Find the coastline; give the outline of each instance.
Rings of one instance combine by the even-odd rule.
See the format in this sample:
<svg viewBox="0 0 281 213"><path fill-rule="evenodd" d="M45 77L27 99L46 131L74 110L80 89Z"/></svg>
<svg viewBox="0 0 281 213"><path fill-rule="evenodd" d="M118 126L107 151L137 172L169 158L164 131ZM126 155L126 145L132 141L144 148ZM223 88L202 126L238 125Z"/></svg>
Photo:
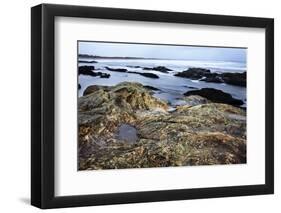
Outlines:
<svg viewBox="0 0 281 213"><path fill-rule="evenodd" d="M94 85L87 88L86 94L78 99L79 133L79 170L106 169L135 168L204 165L246 163L246 111L234 106L223 103L215 103L203 97L196 95L189 95L184 98L184 105L178 106L171 112L169 103L154 97L155 90L144 87L141 83L124 82L113 86L102 86Z"/></svg>

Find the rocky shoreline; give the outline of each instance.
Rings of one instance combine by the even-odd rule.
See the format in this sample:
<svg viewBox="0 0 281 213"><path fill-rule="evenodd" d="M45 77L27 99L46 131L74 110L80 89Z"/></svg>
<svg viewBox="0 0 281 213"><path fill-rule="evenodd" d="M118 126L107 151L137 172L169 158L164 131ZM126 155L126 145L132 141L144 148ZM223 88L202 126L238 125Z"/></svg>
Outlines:
<svg viewBox="0 0 281 213"><path fill-rule="evenodd" d="M208 69L198 68L189 68L188 70L181 72L176 73L175 76L187 78L189 78L193 80L198 80L207 82L220 83L226 83L232 85L244 87L246 87L246 72L240 73L218 73L212 72Z"/></svg>
<svg viewBox="0 0 281 213"><path fill-rule="evenodd" d="M227 164L235 164L246 163L246 111L231 103L228 94L218 101L211 97L216 93L223 94L218 91L200 91L195 94L186 93L184 99L185 105L177 106L175 110L169 111L169 104L152 96L157 88L150 86L145 86L139 83L125 82L112 86L102 86L92 85L85 90L83 96L78 98L79 148L79 170L138 168L180 166Z"/></svg>
<svg viewBox="0 0 281 213"><path fill-rule="evenodd" d="M200 68L190 68L186 70L175 74L173 76L188 78L192 80L196 80L215 83L224 83L237 86L246 87L246 72L240 73L228 73L230 72L220 73L212 72L208 69ZM98 76L106 78L110 78L110 74L99 72L97 73L94 66L89 66L85 65L79 67L79 74L85 75L89 75L94 77ZM152 78L159 78L159 76L153 73L147 72L130 71L125 68L114 68L106 66L105 69L109 71L136 74L141 75L145 77ZM163 73L168 73L174 71L164 66L150 67L130 66L128 67L135 68L141 68L144 70L153 71L157 71ZM95 61L91 61L87 63L98 63Z"/></svg>

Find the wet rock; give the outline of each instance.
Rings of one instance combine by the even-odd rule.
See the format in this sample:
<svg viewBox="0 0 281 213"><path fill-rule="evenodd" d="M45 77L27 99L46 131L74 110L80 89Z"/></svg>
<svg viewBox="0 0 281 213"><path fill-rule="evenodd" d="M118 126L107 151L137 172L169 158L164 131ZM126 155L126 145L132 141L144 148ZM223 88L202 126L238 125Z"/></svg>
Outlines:
<svg viewBox="0 0 281 213"><path fill-rule="evenodd" d="M167 68L164 66L159 66L155 67L151 67L153 68L145 67L144 66L143 70L153 70L165 73L168 73L168 71L173 71L171 69Z"/></svg>
<svg viewBox="0 0 281 213"><path fill-rule="evenodd" d="M127 71L129 72L127 73L138 74L145 77L154 78L156 79L160 77L159 76L153 73L144 73L131 71Z"/></svg>
<svg viewBox="0 0 281 213"><path fill-rule="evenodd" d="M142 87L146 88L150 90L158 91L161 90L157 88L149 85L146 85Z"/></svg>
<svg viewBox="0 0 281 213"><path fill-rule="evenodd" d="M78 85L78 89L80 90L81 89L81 85L79 83Z"/></svg>
<svg viewBox="0 0 281 213"><path fill-rule="evenodd" d="M183 94L186 96L193 95L198 95L208 99L209 100L216 103L222 103L238 106L242 105L244 102L241 100L233 98L230 94L223 92L223 91L212 88L203 88L199 90L197 90L189 91Z"/></svg>
<svg viewBox="0 0 281 213"><path fill-rule="evenodd" d="M246 162L246 111L230 105L214 103L203 103L206 99L197 96L191 97L185 97L193 103L200 102L200 104L195 106L180 106L173 112L169 114L167 104L155 98L149 93L148 89L137 83L130 83L126 82L110 87L91 86L91 90L87 88L91 93L78 99L79 145L79 170L106 169L137 168L179 166L204 165L225 164L237 164Z"/></svg>
<svg viewBox="0 0 281 213"><path fill-rule="evenodd" d="M204 77L209 75L210 73L211 75L211 71L207 69L199 68L189 68L188 70L181 72L175 74L175 76L187 78L189 78L193 80L198 80Z"/></svg>
<svg viewBox="0 0 281 213"><path fill-rule="evenodd" d="M208 77L202 77L204 78L200 79L202 81L216 83L224 83L224 81L221 76L217 75L212 75Z"/></svg>
<svg viewBox="0 0 281 213"><path fill-rule="evenodd" d="M78 63L98 63L98 62L93 60L91 61L79 60Z"/></svg>
<svg viewBox="0 0 281 213"><path fill-rule="evenodd" d="M127 72L128 70L124 68L115 68L105 67L106 69L110 71L121 72Z"/></svg>
<svg viewBox="0 0 281 213"><path fill-rule="evenodd" d="M111 75L107 73L97 72L93 71L95 70L95 67L93 66L80 66L78 72L80 76L80 74L84 75L88 75L94 77L100 76L98 77L102 78L109 78L110 76Z"/></svg>
<svg viewBox="0 0 281 213"><path fill-rule="evenodd" d="M155 79L159 78L159 76L153 73L139 73L140 75L151 78L155 78Z"/></svg>
<svg viewBox="0 0 281 213"><path fill-rule="evenodd" d="M240 73L211 73L211 71L207 69L199 68L189 68L188 70L181 72L175 74L175 76L183 77L185 78L189 78L193 80L198 80L207 82L218 83L226 83L232 85L240 86L245 87L246 85L246 72Z"/></svg>
<svg viewBox="0 0 281 213"><path fill-rule="evenodd" d="M111 75L107 73L97 72L97 75L101 77L99 78L109 78L110 76Z"/></svg>
<svg viewBox="0 0 281 213"><path fill-rule="evenodd" d="M246 87L246 72L242 72L244 73L225 73L221 74L222 78L225 83L233 85Z"/></svg>
<svg viewBox="0 0 281 213"><path fill-rule="evenodd" d="M135 66L129 65L126 67L135 68L141 68L141 66Z"/></svg>
<svg viewBox="0 0 281 213"><path fill-rule="evenodd" d="M78 73L80 76L80 74L84 75L97 76L95 75L97 74L92 71L96 69L95 68L94 66L80 66L78 69Z"/></svg>

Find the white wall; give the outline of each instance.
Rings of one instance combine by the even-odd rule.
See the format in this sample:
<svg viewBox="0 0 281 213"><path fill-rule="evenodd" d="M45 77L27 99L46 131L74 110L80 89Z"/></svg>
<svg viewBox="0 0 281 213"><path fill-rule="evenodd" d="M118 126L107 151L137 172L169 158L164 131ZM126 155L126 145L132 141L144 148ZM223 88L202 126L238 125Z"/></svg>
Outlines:
<svg viewBox="0 0 281 213"><path fill-rule="evenodd" d="M0 143L1 141L0 156L1 171L0 180L0 212L38 212L39 210L29 205L30 187L30 7L40 3L42 1L32 0L27 1L19 0L1 1L1 26L0 40L1 76L1 89L0 120L1 126ZM163 212L169 212L173 211L182 212L236 212L251 212L256 211L267 212L273 212L280 206L281 192L281 171L280 167L281 157L280 152L281 148L280 144L281 134L279 129L281 126L280 120L281 96L280 94L281 86L276 84L281 81L281 76L279 70L281 67L279 59L281 51L280 41L281 33L281 17L279 1L269 0L260 1L240 0L231 1L221 0L196 0L192 1L184 0L106 0L82 0L78 1L72 0L67 0L51 1L45 0L44 3L76 4L96 6L118 7L144 9L165 10L201 13L236 15L270 17L275 18L275 83L275 107L276 111L275 116L275 166L276 170L275 195L228 198L168 202L111 206L79 208L51 210L53 212L90 212L94 211L105 212L144 212L148 211ZM11 55L18 56L13 58Z"/></svg>

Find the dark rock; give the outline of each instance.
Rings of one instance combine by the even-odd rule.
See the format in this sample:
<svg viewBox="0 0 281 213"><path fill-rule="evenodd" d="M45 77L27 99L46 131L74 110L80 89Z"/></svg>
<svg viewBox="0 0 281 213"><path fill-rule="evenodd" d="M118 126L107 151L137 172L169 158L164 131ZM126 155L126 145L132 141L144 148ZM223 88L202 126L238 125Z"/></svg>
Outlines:
<svg viewBox="0 0 281 213"><path fill-rule="evenodd" d="M78 89L80 90L81 89L81 85L79 83L78 85Z"/></svg>
<svg viewBox="0 0 281 213"><path fill-rule="evenodd" d="M84 75L97 76L96 73L95 74L92 70L96 69L95 68L94 66L81 66L78 68L78 72L79 76L80 74Z"/></svg>
<svg viewBox="0 0 281 213"><path fill-rule="evenodd" d="M151 78L155 78L156 79L160 77L155 74L151 73L139 73L139 75L140 75Z"/></svg>
<svg viewBox="0 0 281 213"><path fill-rule="evenodd" d="M106 69L110 71L123 72L127 72L128 70L124 68L115 68L105 67Z"/></svg>
<svg viewBox="0 0 281 213"><path fill-rule="evenodd" d="M79 60L78 63L97 63L99 62L92 60L93 61L89 61Z"/></svg>
<svg viewBox="0 0 281 213"><path fill-rule="evenodd" d="M223 80L225 83L233 85L246 87L246 72L242 72L244 73L222 73L221 76Z"/></svg>
<svg viewBox="0 0 281 213"><path fill-rule="evenodd" d="M97 72L98 76L100 76L100 78L109 78L110 76L111 75L107 73Z"/></svg>
<svg viewBox="0 0 281 213"><path fill-rule="evenodd" d="M138 74L144 76L144 77L155 78L155 79L159 78L159 76L153 73L141 73L132 71L128 71L128 73Z"/></svg>
<svg viewBox="0 0 281 213"><path fill-rule="evenodd" d="M175 74L175 76L181 77L188 78L195 80L198 80L204 77L205 77L211 73L211 71L207 69L199 68L189 68L188 70L181 72Z"/></svg>
<svg viewBox="0 0 281 213"><path fill-rule="evenodd" d="M143 70L153 70L165 73L168 73L168 71L173 71L171 69L167 68L164 66L158 66L156 67L151 68L145 67L144 66Z"/></svg>
<svg viewBox="0 0 281 213"><path fill-rule="evenodd" d="M159 89L155 87L148 85L146 85L142 87L152 90L159 91Z"/></svg>
<svg viewBox="0 0 281 213"><path fill-rule="evenodd" d="M92 70L96 69L92 66L80 66L79 69L79 76L80 74L85 75L87 75L95 77L100 76L100 78L109 78L110 76L110 74L106 73L99 72L95 72Z"/></svg>
<svg viewBox="0 0 281 213"><path fill-rule="evenodd" d="M246 72L242 73L220 73L222 74L216 73L211 73L211 71L207 69L199 68L189 68L188 70L175 74L175 76L183 77L185 78L189 78L193 80L198 80L207 82L220 83L225 83L238 86L242 86L245 87L246 85Z"/></svg>
<svg viewBox="0 0 281 213"><path fill-rule="evenodd" d="M198 95L208 99L209 100L216 103L221 103L228 104L236 106L242 105L243 103L243 101L238 99L233 98L231 95L220 90L215 89L211 88L203 88L199 90L197 90L189 91L183 94L186 96L194 95Z"/></svg>
<svg viewBox="0 0 281 213"><path fill-rule="evenodd" d="M200 81L210 82L215 83L224 83L224 81L221 76L216 75L212 75L208 77L203 77Z"/></svg>
<svg viewBox="0 0 281 213"><path fill-rule="evenodd" d="M143 67L143 70L152 70L152 68L148 67Z"/></svg>
<svg viewBox="0 0 281 213"><path fill-rule="evenodd" d="M141 68L141 66L133 66L129 65L126 67L135 68Z"/></svg>

